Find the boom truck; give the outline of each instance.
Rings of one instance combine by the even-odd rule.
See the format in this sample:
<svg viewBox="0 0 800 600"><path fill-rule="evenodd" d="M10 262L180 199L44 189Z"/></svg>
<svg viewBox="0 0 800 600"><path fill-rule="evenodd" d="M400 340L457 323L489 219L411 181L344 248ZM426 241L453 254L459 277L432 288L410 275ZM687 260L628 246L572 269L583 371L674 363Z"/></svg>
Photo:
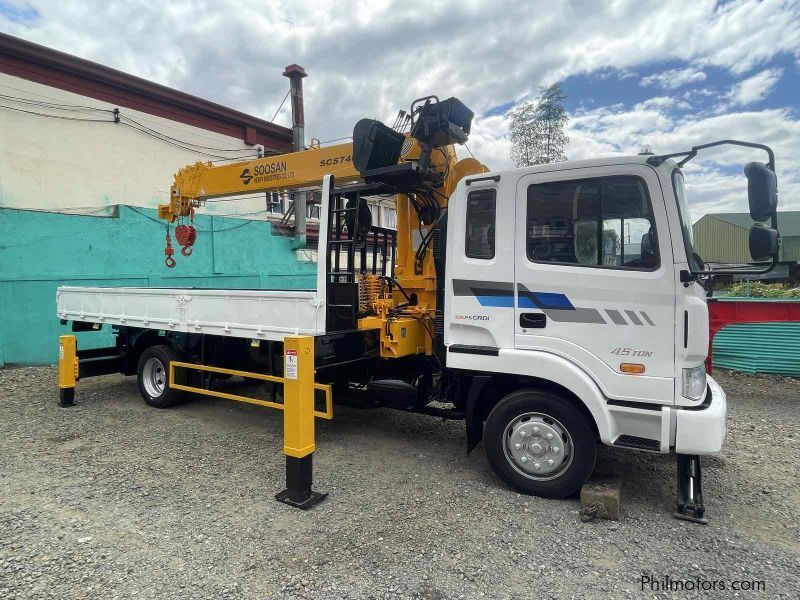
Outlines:
<svg viewBox="0 0 800 600"><path fill-rule="evenodd" d="M720 270L708 271L695 251L682 167L703 149L728 144L764 150L769 160L745 166L751 217L750 252L762 265L729 272L767 272L778 257L777 188L773 151L766 146L731 139L668 155L651 154L566 162L492 172L474 158L457 159L454 145L466 143L474 114L459 99L430 97L412 103L409 131L366 118L356 123L351 143L220 165L197 163L176 173L169 203L159 207L159 217L183 230L178 239L188 256L195 238L188 222L207 200L246 193L322 187L316 290L234 290L59 287L57 294L58 317L78 332L112 326L116 347L75 352L62 344L62 405L71 403L79 360L81 377L113 371L136 376L143 399L156 409L176 405L192 392L284 408L285 433L297 424L289 419L288 395L297 391L299 338L308 340L299 353L314 357L301 389L305 415L331 416L330 402L361 407L386 407L465 422L467 453L483 439L487 460L505 483L526 494L560 498L576 493L594 470L597 444L677 456L677 517L704 522L700 457L721 451L726 431L726 395L703 366L709 350L708 314L703 283ZM260 401L218 391L216 379L233 373L284 385L283 400ZM287 482L295 505L305 507L318 499L310 489L310 463L287 445ZM397 231L372 225L367 198L393 196L397 210ZM326 407L316 411L313 388L324 392Z"/></svg>

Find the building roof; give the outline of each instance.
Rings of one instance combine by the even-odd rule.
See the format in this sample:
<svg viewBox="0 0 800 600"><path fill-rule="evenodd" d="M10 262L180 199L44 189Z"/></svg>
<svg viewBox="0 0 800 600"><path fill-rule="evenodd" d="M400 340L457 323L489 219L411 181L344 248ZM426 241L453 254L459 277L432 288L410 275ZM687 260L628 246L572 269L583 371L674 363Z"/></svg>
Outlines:
<svg viewBox="0 0 800 600"><path fill-rule="evenodd" d="M796 236L800 236L800 211L779 211L778 216L778 229L783 237ZM713 218L721 220L741 228L749 230L753 222L749 213L716 213L707 215L702 218Z"/></svg>
<svg viewBox="0 0 800 600"><path fill-rule="evenodd" d="M249 145L262 144L267 150L292 151L292 133L290 129L204 99L108 67L5 34L0 32L0 72L103 101L241 139Z"/></svg>

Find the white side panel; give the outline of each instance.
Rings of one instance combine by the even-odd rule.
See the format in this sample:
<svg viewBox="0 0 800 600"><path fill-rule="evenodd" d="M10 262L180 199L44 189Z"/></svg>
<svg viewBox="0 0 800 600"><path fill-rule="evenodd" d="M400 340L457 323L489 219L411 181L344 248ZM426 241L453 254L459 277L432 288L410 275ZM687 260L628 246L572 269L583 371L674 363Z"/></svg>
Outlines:
<svg viewBox="0 0 800 600"><path fill-rule="evenodd" d="M497 357L473 354L448 352L447 359L448 368L526 375L557 383L570 391L583 401L595 420L602 442L606 444L612 444L619 434L624 432L619 430L605 397L593 379L569 360L547 352L501 348Z"/></svg>
<svg viewBox="0 0 800 600"><path fill-rule="evenodd" d="M314 291L270 290L233 290L61 287L57 290L57 312L60 319L163 330L257 339L282 340L285 335L318 335L324 333L325 316L324 307Z"/></svg>

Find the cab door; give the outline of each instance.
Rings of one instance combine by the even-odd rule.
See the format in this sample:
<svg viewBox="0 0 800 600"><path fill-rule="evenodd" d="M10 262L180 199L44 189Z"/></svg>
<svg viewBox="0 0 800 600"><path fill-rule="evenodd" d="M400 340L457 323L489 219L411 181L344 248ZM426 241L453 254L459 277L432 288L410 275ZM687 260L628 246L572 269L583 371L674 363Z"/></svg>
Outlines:
<svg viewBox="0 0 800 600"><path fill-rule="evenodd" d="M513 279L514 275L515 179L497 176L482 176L460 183L457 192L452 196L448 212L446 297L445 310L445 342L453 353L454 347L478 353L485 352L495 356L499 348L513 348L514 292Z"/></svg>
<svg viewBox="0 0 800 600"><path fill-rule="evenodd" d="M585 369L609 398L641 402L673 403L675 286L672 267L673 259L664 201L656 173L641 163L579 169L563 169L521 176L516 186L515 270L515 348L555 353Z"/></svg>

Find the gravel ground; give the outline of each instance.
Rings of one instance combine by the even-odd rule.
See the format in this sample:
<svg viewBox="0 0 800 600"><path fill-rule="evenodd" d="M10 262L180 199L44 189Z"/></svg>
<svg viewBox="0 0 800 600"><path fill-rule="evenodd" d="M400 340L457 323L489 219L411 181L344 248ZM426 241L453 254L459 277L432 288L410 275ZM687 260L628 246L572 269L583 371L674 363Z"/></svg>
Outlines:
<svg viewBox="0 0 800 600"><path fill-rule="evenodd" d="M673 520L674 458L602 448L597 470L624 477L622 521L580 522L578 499L556 501L522 496L506 488L491 471L480 448L465 458L462 424L386 410L337 409L333 422L318 421L314 487L331 495L311 512L299 512L272 500L284 482L280 412L205 398L165 411L148 408L139 397L134 379L111 375L78 383L78 406L61 411L56 405L55 369L47 367L0 371L0 449L0 598L151 598L155 599L322 598L682 598L696 594L641 590L641 575L696 581L765 581L766 592L718 592L716 597L797 597L800 589L800 474L800 380L718 374L730 402L729 438L722 454L705 462L704 480L709 526Z"/></svg>

